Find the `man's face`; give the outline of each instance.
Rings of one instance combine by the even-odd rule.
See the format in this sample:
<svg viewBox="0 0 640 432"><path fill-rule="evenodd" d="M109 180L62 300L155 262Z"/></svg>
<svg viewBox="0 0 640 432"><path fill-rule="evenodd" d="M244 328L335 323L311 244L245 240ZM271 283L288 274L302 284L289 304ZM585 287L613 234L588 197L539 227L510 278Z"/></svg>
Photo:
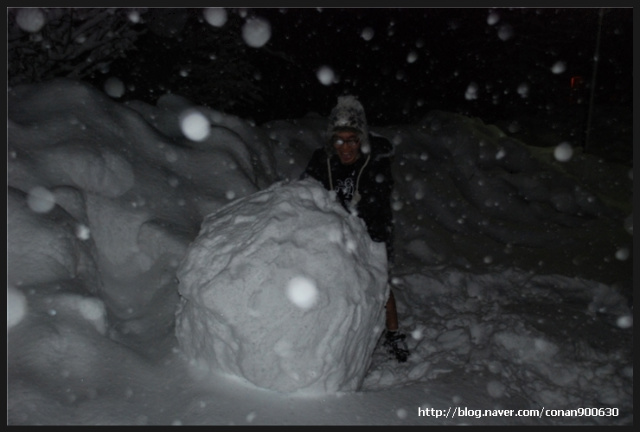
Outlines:
<svg viewBox="0 0 640 432"><path fill-rule="evenodd" d="M361 144L357 133L349 131L340 131L334 133L332 139L333 146L337 153L342 164L347 165L353 164L360 157L360 148Z"/></svg>

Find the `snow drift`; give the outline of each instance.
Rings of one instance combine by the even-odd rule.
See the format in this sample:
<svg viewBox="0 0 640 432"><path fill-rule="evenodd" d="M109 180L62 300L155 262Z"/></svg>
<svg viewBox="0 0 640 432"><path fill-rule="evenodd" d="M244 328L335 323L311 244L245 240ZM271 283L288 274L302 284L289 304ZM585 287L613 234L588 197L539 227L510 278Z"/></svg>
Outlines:
<svg viewBox="0 0 640 432"><path fill-rule="evenodd" d="M263 191L238 200L205 218L200 233L188 250L177 272L182 300L177 316L176 334L183 352L196 363L215 372L224 372L244 379L260 387L286 392L325 393L356 390L360 387L371 360L371 355L384 324L383 313L387 295L387 265L384 244L372 242L361 219L348 215L333 195L313 179L285 184L277 184Z"/></svg>

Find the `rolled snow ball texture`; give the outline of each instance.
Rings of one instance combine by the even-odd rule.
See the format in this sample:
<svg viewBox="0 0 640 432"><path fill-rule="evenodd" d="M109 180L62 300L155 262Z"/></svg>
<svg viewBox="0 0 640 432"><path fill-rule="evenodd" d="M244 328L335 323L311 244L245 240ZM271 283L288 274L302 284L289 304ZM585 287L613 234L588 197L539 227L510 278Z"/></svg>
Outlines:
<svg viewBox="0 0 640 432"><path fill-rule="evenodd" d="M388 296L386 251L383 243L372 242L361 219L347 213L331 194L314 180L289 183L278 183L265 190L233 202L206 217L199 234L189 248L177 271L181 301L176 314L176 334L182 352L193 364L211 371L237 377L258 387L284 392L313 395L358 390L369 366L372 352L384 326L384 305Z"/></svg>

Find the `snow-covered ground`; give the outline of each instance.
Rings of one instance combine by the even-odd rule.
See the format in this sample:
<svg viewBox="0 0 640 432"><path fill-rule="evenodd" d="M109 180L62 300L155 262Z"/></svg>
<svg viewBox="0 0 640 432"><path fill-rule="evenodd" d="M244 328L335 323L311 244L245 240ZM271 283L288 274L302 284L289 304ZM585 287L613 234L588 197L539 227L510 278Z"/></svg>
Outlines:
<svg viewBox="0 0 640 432"><path fill-rule="evenodd" d="M395 147L393 208L396 220L396 262L392 272L401 327L407 334L411 355L406 363L398 364L376 348L360 390L305 396L258 388L232 374L209 373L187 361L175 335L175 316L180 300L177 272L206 217L244 199L285 184L295 195L299 176L326 128L325 118L315 114L259 125L193 104L175 95L164 95L154 107L140 102L124 104L78 82L62 80L12 89L8 90L8 283L7 296L8 424L256 425L529 424L631 425L633 421L632 212L632 167L590 154L541 125L520 141L504 129L456 113L433 111L417 124L371 126L372 131L388 137ZM238 231L224 225L229 260L239 259L245 224L238 222ZM290 233L279 232L279 249L292 256L299 246L294 233L306 225L292 222ZM325 269L328 278L350 264L346 253L338 266ZM255 259L250 265L265 275L277 270ZM256 215L277 211L267 199ZM276 367L274 356L264 353L264 368ZM324 335L328 328L320 321L313 335ZM296 320L279 321L284 334ZM333 248L337 237L326 238Z"/></svg>

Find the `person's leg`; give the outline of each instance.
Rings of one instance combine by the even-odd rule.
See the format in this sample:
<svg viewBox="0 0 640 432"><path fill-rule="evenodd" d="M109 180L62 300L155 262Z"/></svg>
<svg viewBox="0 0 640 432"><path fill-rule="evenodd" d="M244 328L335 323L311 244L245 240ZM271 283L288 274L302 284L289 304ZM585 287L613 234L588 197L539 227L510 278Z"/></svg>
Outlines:
<svg viewBox="0 0 640 432"><path fill-rule="evenodd" d="M386 304L386 322L385 345L389 347L389 352L395 355L397 360L400 362L405 362L409 353L405 341L405 335L398 331L398 321L395 298L392 291L390 289L389 297Z"/></svg>
<svg viewBox="0 0 640 432"><path fill-rule="evenodd" d="M393 292L391 281L391 271L394 266L394 259L393 234L393 226L389 227L390 231L389 238L385 243L388 263L388 278L390 290L389 291L389 296L385 306L386 312L386 328L387 332L395 332L399 329L395 298Z"/></svg>
<svg viewBox="0 0 640 432"><path fill-rule="evenodd" d="M389 331L398 331L398 320L395 300L392 289L390 290L389 297L385 306L386 310L386 329Z"/></svg>

